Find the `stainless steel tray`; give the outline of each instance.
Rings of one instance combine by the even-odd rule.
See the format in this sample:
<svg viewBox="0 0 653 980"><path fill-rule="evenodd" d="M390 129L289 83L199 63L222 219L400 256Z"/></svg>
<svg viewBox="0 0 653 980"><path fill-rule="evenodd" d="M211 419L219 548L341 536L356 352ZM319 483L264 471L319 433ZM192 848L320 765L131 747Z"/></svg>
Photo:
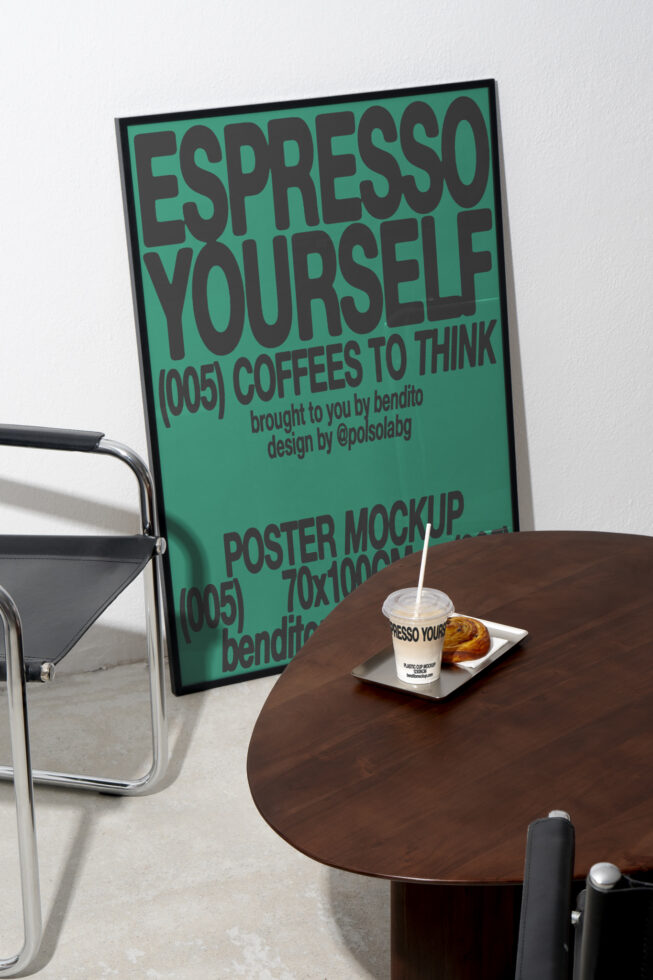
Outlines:
<svg viewBox="0 0 653 980"><path fill-rule="evenodd" d="M511 649L529 634L525 630L480 619L488 629L491 639L490 651L483 657L475 661L469 661L459 664L443 665L439 679L432 683L416 685L401 681L396 675L393 649L391 645L357 666L351 671L352 675L363 681L402 691L430 700L440 700L448 697L475 677Z"/></svg>

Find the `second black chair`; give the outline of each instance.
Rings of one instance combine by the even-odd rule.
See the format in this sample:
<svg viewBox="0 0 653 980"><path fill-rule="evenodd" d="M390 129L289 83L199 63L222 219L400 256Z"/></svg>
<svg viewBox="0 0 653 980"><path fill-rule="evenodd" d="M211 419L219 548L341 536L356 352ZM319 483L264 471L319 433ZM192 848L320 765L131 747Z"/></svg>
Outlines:
<svg viewBox="0 0 653 980"><path fill-rule="evenodd" d="M585 882L585 888L578 897L576 909L572 912L571 900L574 854L574 829L568 815L558 811L552 811L548 818L533 821L528 830L516 974L516 980L649 980L653 977L653 885L622 874L614 864L603 862L593 865Z"/></svg>

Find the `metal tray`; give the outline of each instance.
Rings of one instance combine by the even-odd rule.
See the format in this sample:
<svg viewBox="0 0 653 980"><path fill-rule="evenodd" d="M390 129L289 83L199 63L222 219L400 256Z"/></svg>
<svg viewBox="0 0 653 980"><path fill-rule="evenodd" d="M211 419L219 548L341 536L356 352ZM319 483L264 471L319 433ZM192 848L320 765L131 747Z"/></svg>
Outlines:
<svg viewBox="0 0 653 980"><path fill-rule="evenodd" d="M351 673L360 680L398 690L430 700L440 700L448 697L475 677L511 649L529 634L525 630L480 619L488 629L491 639L490 651L480 659L457 664L442 666L440 677L432 683L416 685L401 681L396 674L393 647L389 646L353 669Z"/></svg>

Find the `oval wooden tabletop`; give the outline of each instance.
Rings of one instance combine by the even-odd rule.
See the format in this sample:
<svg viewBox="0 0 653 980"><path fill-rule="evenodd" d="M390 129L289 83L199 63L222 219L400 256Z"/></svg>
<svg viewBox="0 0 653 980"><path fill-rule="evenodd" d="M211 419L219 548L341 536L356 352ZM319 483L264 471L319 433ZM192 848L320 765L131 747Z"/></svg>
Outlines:
<svg viewBox="0 0 653 980"><path fill-rule="evenodd" d="M379 572L343 601L326 619L278 680L259 716L248 750L248 776L253 797L264 819L294 847L321 862L354 872L406 881L457 882L516 882L522 879L527 823L555 808L569 811L576 828L576 876L584 876L595 861L611 860L625 871L653 869L653 537L587 532L529 532L472 538L438 546L430 551L424 584L447 591L460 612L527 630L528 638L445 702L433 702L356 680L349 671L389 644L389 630L380 605L391 590L417 582L421 554L416 553Z"/></svg>

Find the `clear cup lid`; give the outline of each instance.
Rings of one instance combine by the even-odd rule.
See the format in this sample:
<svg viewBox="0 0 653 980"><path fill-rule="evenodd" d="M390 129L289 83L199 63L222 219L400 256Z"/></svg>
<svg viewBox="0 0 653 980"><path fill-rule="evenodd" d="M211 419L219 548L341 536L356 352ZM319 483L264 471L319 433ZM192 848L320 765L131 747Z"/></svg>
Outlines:
<svg viewBox="0 0 653 980"><path fill-rule="evenodd" d="M416 604L418 590L416 586L395 591L388 596L382 605L382 611L385 616L394 621L412 623L418 620L450 617L454 611L454 604L448 595L436 589L423 587L419 609Z"/></svg>

